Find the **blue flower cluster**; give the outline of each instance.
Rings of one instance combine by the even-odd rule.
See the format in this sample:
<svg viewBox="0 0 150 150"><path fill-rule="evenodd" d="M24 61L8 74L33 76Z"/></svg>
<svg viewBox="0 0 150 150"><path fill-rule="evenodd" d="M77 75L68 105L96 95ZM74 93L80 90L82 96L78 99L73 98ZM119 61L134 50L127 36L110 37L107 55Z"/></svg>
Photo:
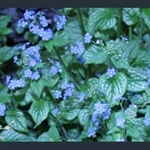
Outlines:
<svg viewBox="0 0 150 150"><path fill-rule="evenodd" d="M82 42L77 41L75 44L77 45L74 46L72 46L71 45L70 50L72 54L78 54L76 55L81 56L83 53L85 49L85 48Z"/></svg>
<svg viewBox="0 0 150 150"><path fill-rule="evenodd" d="M53 75L56 75L58 73L62 73L62 68L59 62L58 61L54 63L55 62L51 62L54 64L53 65L50 69L50 73Z"/></svg>
<svg viewBox="0 0 150 150"><path fill-rule="evenodd" d="M8 86L9 89L13 90L17 88L21 88L25 86L26 84L24 79L19 79L17 80L13 79L9 81Z"/></svg>
<svg viewBox="0 0 150 150"><path fill-rule="evenodd" d="M116 125L121 128L124 128L125 126L125 119L123 118L117 118L116 121Z"/></svg>
<svg viewBox="0 0 150 150"><path fill-rule="evenodd" d="M0 116L4 116L5 114L6 107L5 104L0 103Z"/></svg>
<svg viewBox="0 0 150 150"><path fill-rule="evenodd" d="M73 83L69 83L66 81L65 81L61 83L61 90L63 91L58 90L54 90L53 93L55 98L58 99L63 98L63 100L66 100L67 98L72 96L75 89L75 87Z"/></svg>
<svg viewBox="0 0 150 150"><path fill-rule="evenodd" d="M55 15L54 17L54 21L56 24L56 28L57 30L61 30L63 28L67 21L65 16L64 15L62 16Z"/></svg>
<svg viewBox="0 0 150 150"><path fill-rule="evenodd" d="M107 74L109 78L111 78L116 74L116 70L113 68L108 68L106 74Z"/></svg>
<svg viewBox="0 0 150 150"><path fill-rule="evenodd" d="M40 75L38 71L33 72L29 69L26 69L24 72L24 77L26 78L30 78L32 80L38 80L40 77Z"/></svg>
<svg viewBox="0 0 150 150"><path fill-rule="evenodd" d="M102 102L99 102L95 103L94 107L94 111L92 115L92 123L94 124L94 128L92 129L94 129L92 133L90 131L88 137L93 136L100 127L100 121L104 121L108 119L109 119L111 113L111 109L110 109L108 104L100 103Z"/></svg>
<svg viewBox="0 0 150 150"><path fill-rule="evenodd" d="M90 127L88 131L88 135L89 139L91 137L96 137L96 133L97 129L92 127Z"/></svg>
<svg viewBox="0 0 150 150"><path fill-rule="evenodd" d="M80 100L78 101L83 101L84 100L86 95L84 94L86 93L81 93L76 97Z"/></svg>
<svg viewBox="0 0 150 150"><path fill-rule="evenodd" d="M22 27L24 28L28 26L29 31L32 33L37 35L43 39L41 40L49 40L53 38L53 33L51 29L49 28L48 27L48 26L51 22L51 20L46 19L44 15L45 13L38 11L40 12L35 13L34 11L30 11L26 10L26 12L24 14L24 18L20 19L18 22L18 27Z"/></svg>
<svg viewBox="0 0 150 150"><path fill-rule="evenodd" d="M90 43L92 38L92 36L88 33L87 32L84 36L84 42L86 43Z"/></svg>

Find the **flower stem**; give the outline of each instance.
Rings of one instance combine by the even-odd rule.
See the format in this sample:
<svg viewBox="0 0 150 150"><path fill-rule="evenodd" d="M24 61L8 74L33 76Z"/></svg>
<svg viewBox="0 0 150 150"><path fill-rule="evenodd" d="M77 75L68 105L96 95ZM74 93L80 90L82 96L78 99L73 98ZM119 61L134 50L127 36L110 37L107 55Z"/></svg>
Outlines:
<svg viewBox="0 0 150 150"><path fill-rule="evenodd" d="M80 25L82 29L82 33L85 34L86 32L84 27L82 15L81 10L80 8L77 8L77 11L79 19Z"/></svg>
<svg viewBox="0 0 150 150"><path fill-rule="evenodd" d="M70 72L64 63L59 53L55 48L54 46L54 49L59 60L67 73L74 81L75 87L76 85L77 90L80 90L80 84L77 80Z"/></svg>
<svg viewBox="0 0 150 150"><path fill-rule="evenodd" d="M129 39L131 42L132 38L132 26L129 26Z"/></svg>
<svg viewBox="0 0 150 150"><path fill-rule="evenodd" d="M120 37L122 28L121 29L122 16L122 8L119 8L119 15L117 27L118 28L117 33L117 37L119 38Z"/></svg>

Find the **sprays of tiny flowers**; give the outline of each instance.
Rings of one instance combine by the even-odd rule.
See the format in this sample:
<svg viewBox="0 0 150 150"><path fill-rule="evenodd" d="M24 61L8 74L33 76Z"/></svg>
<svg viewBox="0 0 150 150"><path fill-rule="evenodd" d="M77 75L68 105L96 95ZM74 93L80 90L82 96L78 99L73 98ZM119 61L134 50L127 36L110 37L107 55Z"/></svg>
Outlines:
<svg viewBox="0 0 150 150"><path fill-rule="evenodd" d="M12 90L15 90L17 88L23 88L26 84L24 79L19 79L17 80L14 79L10 80L10 81L8 85L8 88Z"/></svg>
<svg viewBox="0 0 150 150"><path fill-rule="evenodd" d="M93 37L89 34L91 33L86 33L84 36L84 42L86 43L90 43L92 38Z"/></svg>
<svg viewBox="0 0 150 150"><path fill-rule="evenodd" d="M55 15L54 17L54 21L56 24L56 28L58 31L62 29L63 29L63 28L67 21L65 16L63 15L64 16Z"/></svg>
<svg viewBox="0 0 150 150"><path fill-rule="evenodd" d="M46 13L40 12L35 13L34 11L30 11L26 10L26 12L24 14L24 18L23 18L18 21L18 25L19 29L21 27L26 28L24 27L28 27L29 31L34 34L39 35L37 36L41 37L41 39L46 41L52 39L53 37L53 33L51 29L49 28L48 27L48 26L51 22L51 20L45 19L47 18L43 15Z"/></svg>
<svg viewBox="0 0 150 150"><path fill-rule="evenodd" d="M25 78L29 78L33 80L38 80L40 77L40 75L38 71L32 72L30 69L26 69L24 72L24 76Z"/></svg>
<svg viewBox="0 0 150 150"><path fill-rule="evenodd" d="M115 76L116 72L117 71L113 68L108 68L106 73L109 78L113 78L111 77Z"/></svg>
<svg viewBox="0 0 150 150"><path fill-rule="evenodd" d="M62 92L58 90L54 90L53 93L55 98L58 99L62 98Z"/></svg>
<svg viewBox="0 0 150 150"><path fill-rule="evenodd" d="M6 105L2 103L0 103L0 117L5 115Z"/></svg>
<svg viewBox="0 0 150 150"><path fill-rule="evenodd" d="M90 127L88 131L88 135L89 139L91 137L96 137L96 128L94 128Z"/></svg>
<svg viewBox="0 0 150 150"><path fill-rule="evenodd" d="M72 46L71 45L70 50L72 54L78 54L76 55L81 56L83 53L85 49L85 48L82 42L77 41L75 44L75 46Z"/></svg>

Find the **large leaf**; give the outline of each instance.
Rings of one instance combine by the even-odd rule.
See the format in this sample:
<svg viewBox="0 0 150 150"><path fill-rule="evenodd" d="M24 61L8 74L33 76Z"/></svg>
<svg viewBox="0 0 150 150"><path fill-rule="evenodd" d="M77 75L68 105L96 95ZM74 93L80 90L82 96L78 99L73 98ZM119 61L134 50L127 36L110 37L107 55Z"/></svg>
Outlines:
<svg viewBox="0 0 150 150"><path fill-rule="evenodd" d="M12 142L21 142L32 141L32 139L24 134L18 132L11 129L9 130L5 130L0 133L0 138L1 136L2 141L9 142L9 141Z"/></svg>
<svg viewBox="0 0 150 150"><path fill-rule="evenodd" d="M5 46L1 48L0 49L0 62L1 62L9 60L12 56L13 58L14 53L15 55L15 51L13 51L13 49L11 47Z"/></svg>
<svg viewBox="0 0 150 150"><path fill-rule="evenodd" d="M148 84L147 81L141 80L128 79L128 83L127 90L131 92L140 92L146 90L148 88Z"/></svg>
<svg viewBox="0 0 150 150"><path fill-rule="evenodd" d="M63 112L62 115L65 119L70 120L68 121L75 119L77 117L80 110L81 109L73 109L67 112Z"/></svg>
<svg viewBox="0 0 150 150"><path fill-rule="evenodd" d="M89 110L88 109L84 109L80 111L78 115L78 117L79 121L82 126L86 125L86 124L89 119Z"/></svg>
<svg viewBox="0 0 150 150"><path fill-rule="evenodd" d="M38 101L34 101L31 106L28 112L29 112L29 113L32 117L33 120L36 124L34 128L35 128L43 122L41 121L43 121L48 117L49 109L50 109L49 104L47 101L41 100L36 100Z"/></svg>
<svg viewBox="0 0 150 150"><path fill-rule="evenodd" d="M85 64L100 64L105 62L107 57L107 56L106 52L102 51L100 51L100 50L97 46L93 45L90 47L84 52L83 57L84 57L86 61Z"/></svg>
<svg viewBox="0 0 150 150"><path fill-rule="evenodd" d="M68 44L68 33L64 31L65 32L58 33L60 32L56 32L54 38L54 45L57 46L64 46Z"/></svg>
<svg viewBox="0 0 150 150"><path fill-rule="evenodd" d="M105 96L108 101L110 101L111 105L114 105L116 103L117 105L116 100L121 97L122 97L126 90L127 86L127 80L126 76L122 73L117 73L114 78L110 80L110 78L109 80L106 74L105 74L100 77L99 83L101 90Z"/></svg>
<svg viewBox="0 0 150 150"><path fill-rule="evenodd" d="M142 10L142 16L144 20L145 23L150 30L150 8L145 8L143 9Z"/></svg>
<svg viewBox="0 0 150 150"><path fill-rule="evenodd" d="M122 68L127 69L127 70L131 68L129 64L125 59L121 58L118 60L113 59L115 58L111 58L111 60L114 66L118 69Z"/></svg>
<svg viewBox="0 0 150 150"><path fill-rule="evenodd" d="M44 45L49 52L51 52L53 48L54 42L50 40L48 42L47 40L44 44Z"/></svg>
<svg viewBox="0 0 150 150"><path fill-rule="evenodd" d="M26 120L22 112L17 110L9 110L7 111L6 112L6 116L5 117L7 124L11 124L12 123L13 128L19 131L26 132L28 131L27 126Z"/></svg>
<svg viewBox="0 0 150 150"><path fill-rule="evenodd" d="M60 140L60 136L58 131L56 127L54 126L52 126L49 130L49 131L44 133L38 137L38 141L49 142L59 142Z"/></svg>
<svg viewBox="0 0 150 150"><path fill-rule="evenodd" d="M83 37L81 27L80 29L80 25L78 21L74 20L75 21L68 22L64 27L64 31L68 33L68 37L70 42L73 42L77 40L82 41L83 41Z"/></svg>
<svg viewBox="0 0 150 150"><path fill-rule="evenodd" d="M139 21L140 13L140 9L138 8L124 8L123 11L123 21L128 25L132 25L138 22Z"/></svg>
<svg viewBox="0 0 150 150"><path fill-rule="evenodd" d="M7 27L8 24L11 20L11 16L7 15L1 15L0 18L0 28L4 28Z"/></svg>
<svg viewBox="0 0 150 150"><path fill-rule="evenodd" d="M102 30L106 30L111 28L114 27L117 21L113 12L113 11L110 10L112 9L104 8L97 8L96 10L92 12L93 13L89 16L88 25L88 32L92 34L93 32L94 34L94 31L98 29Z"/></svg>

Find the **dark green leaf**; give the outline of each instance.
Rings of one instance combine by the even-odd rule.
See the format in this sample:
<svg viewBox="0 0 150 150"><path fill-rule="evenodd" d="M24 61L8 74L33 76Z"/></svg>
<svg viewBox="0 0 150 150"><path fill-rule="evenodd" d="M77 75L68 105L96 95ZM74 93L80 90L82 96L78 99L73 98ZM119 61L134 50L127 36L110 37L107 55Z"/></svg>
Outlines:
<svg viewBox="0 0 150 150"><path fill-rule="evenodd" d="M0 18L0 29L2 27L3 28L7 27L8 24L11 20L11 16L7 15L1 15Z"/></svg>
<svg viewBox="0 0 150 150"><path fill-rule="evenodd" d="M11 124L12 123L13 128L19 131L26 132L28 131L27 127L26 120L22 112L17 110L9 110L7 111L6 112L6 116L5 117L7 124Z"/></svg>
<svg viewBox="0 0 150 150"><path fill-rule="evenodd" d="M106 30L111 28L114 27L117 21L113 12L113 11L110 10L112 9L104 8L97 8L96 10L92 12L93 13L89 16L88 27L88 32L92 34L93 32L94 34L94 31L98 29L102 30Z"/></svg>
<svg viewBox="0 0 150 150"><path fill-rule="evenodd" d="M140 13L140 9L138 8L123 8L123 21L128 25L132 25L138 22L139 21Z"/></svg>
<svg viewBox="0 0 150 150"><path fill-rule="evenodd" d="M0 27L0 34L5 35L11 34L13 31L12 29L8 28L4 28Z"/></svg>
<svg viewBox="0 0 150 150"><path fill-rule="evenodd" d="M106 74L102 75L100 78L99 83L101 90L106 97L107 100L110 101L110 102L113 106L116 102L117 105L117 101L116 101L117 99L122 97L126 90L127 86L127 80L126 76L122 73L117 73L114 78L113 80L109 80Z"/></svg>
<svg viewBox="0 0 150 150"><path fill-rule="evenodd" d="M68 33L66 32L60 32L62 33L56 32L54 38L54 45L59 47L60 46L64 46L68 44Z"/></svg>
<svg viewBox="0 0 150 150"><path fill-rule="evenodd" d="M12 56L13 58L14 53L15 55L15 51L13 51L13 49L11 47L5 46L1 48L0 49L0 62L3 62L9 60Z"/></svg>
<svg viewBox="0 0 150 150"><path fill-rule="evenodd" d="M6 91L0 91L0 103L5 103L10 101L11 99L11 95Z"/></svg>
<svg viewBox="0 0 150 150"><path fill-rule="evenodd" d="M144 20L145 23L150 30L150 8L143 8L142 11L142 16Z"/></svg>
<svg viewBox="0 0 150 150"><path fill-rule="evenodd" d="M51 41L49 41L44 44L46 48L49 52L51 52L53 48L54 42L50 40Z"/></svg>
<svg viewBox="0 0 150 150"><path fill-rule="evenodd" d="M40 125L42 121L44 121L48 116L49 110L50 106L49 108L49 103L47 101L41 100L36 100L38 101L34 101L31 106L28 112L29 112L29 113L32 117L33 120L36 124L37 125L33 128L35 128L39 125Z"/></svg>
<svg viewBox="0 0 150 150"><path fill-rule="evenodd" d="M102 51L99 50L99 47L98 47L94 45L93 45L90 47L84 52L83 57L85 58L86 62L84 63L89 64L101 64L105 62L107 57L107 56L106 52Z"/></svg>

